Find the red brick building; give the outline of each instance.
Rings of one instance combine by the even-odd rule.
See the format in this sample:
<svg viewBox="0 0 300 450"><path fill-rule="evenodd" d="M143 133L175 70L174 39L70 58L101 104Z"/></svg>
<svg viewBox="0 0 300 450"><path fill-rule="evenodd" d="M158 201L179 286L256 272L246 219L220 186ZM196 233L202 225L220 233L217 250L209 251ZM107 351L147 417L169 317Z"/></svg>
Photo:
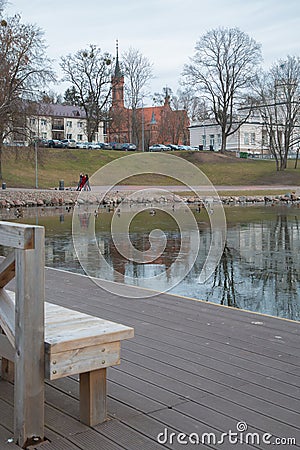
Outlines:
<svg viewBox="0 0 300 450"><path fill-rule="evenodd" d="M108 141L119 143L131 142L137 145L137 149L147 151L149 146L156 143L163 144L187 144L189 140L189 122L187 112L183 110L172 110L170 103L170 97L166 95L163 106L144 107L133 110L125 107L124 100L124 77L121 71L117 52L116 62L114 75L112 78L112 104L110 112L110 122L108 132Z"/></svg>

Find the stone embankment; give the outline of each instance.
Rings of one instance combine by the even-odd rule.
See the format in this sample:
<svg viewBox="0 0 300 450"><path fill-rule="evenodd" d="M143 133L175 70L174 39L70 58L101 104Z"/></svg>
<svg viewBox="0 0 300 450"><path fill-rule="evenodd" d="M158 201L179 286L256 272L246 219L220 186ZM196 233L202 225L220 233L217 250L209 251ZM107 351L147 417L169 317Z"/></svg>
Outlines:
<svg viewBox="0 0 300 450"><path fill-rule="evenodd" d="M202 198L190 196L183 196L171 194L168 196L137 197L133 195L130 196L130 192L122 192L106 194L104 198L99 193L87 192L81 192L69 190L60 191L56 190L47 191L39 190L11 190L8 189L0 191L0 208L10 208L68 206L71 207L77 204L93 204L97 205L102 204L112 206L116 206L122 202L142 204L149 203L173 203L183 201L191 205L204 203L208 201L216 201L211 198ZM259 204L265 203L282 204L294 204L300 207L300 196L292 194L287 194L272 196L225 196L219 197L223 204L228 205Z"/></svg>

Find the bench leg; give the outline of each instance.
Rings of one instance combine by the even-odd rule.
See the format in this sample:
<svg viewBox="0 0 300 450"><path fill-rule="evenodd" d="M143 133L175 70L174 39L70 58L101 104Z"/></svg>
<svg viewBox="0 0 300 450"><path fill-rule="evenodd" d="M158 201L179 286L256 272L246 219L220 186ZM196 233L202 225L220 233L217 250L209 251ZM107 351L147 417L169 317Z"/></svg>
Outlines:
<svg viewBox="0 0 300 450"><path fill-rule="evenodd" d="M105 421L107 417L106 386L106 369L104 368L80 374L80 421L89 426L94 426Z"/></svg>

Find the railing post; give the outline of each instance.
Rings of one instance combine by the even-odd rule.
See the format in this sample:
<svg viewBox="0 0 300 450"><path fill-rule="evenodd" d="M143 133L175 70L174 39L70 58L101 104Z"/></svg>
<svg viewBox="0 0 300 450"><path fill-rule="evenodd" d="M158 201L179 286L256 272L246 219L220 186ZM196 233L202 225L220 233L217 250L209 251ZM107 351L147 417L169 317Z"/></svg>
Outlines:
<svg viewBox="0 0 300 450"><path fill-rule="evenodd" d="M44 227L34 227L34 249L16 249L16 282L15 327L15 370L14 409L15 415L14 431L15 441L23 448L44 439Z"/></svg>

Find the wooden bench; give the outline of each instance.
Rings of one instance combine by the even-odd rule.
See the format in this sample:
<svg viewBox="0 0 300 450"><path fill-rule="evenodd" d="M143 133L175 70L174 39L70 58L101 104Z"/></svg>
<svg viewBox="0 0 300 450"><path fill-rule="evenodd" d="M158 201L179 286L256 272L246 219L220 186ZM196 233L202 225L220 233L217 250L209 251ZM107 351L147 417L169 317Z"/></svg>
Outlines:
<svg viewBox="0 0 300 450"><path fill-rule="evenodd" d="M0 336L0 354L2 358L2 378L15 381L14 420L14 435L16 443L24 448L30 445L44 440L44 378L51 380L75 374L80 374L80 420L90 426L103 422L107 418L106 397L106 368L120 363L120 346L121 340L133 337L134 329L129 327L56 305L44 302L44 228L0 222L0 244L12 246L15 250L0 264L0 325L3 332ZM7 290L3 287L16 275L16 293Z"/></svg>

